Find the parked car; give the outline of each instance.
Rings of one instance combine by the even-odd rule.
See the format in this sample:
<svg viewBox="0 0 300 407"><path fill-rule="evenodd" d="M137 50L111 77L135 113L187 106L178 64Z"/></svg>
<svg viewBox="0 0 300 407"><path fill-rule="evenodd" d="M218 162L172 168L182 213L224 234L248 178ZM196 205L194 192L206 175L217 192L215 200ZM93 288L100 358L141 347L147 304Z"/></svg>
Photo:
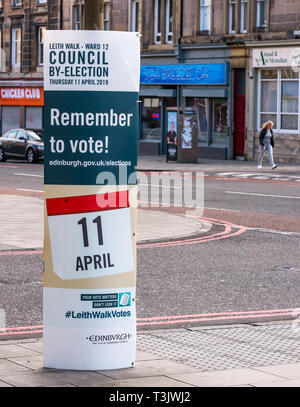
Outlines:
<svg viewBox="0 0 300 407"><path fill-rule="evenodd" d="M42 139L41 134L39 135L35 132L31 130L27 129L11 129L3 135L0 139L0 161L4 161L8 158L17 158L26 159L30 163L32 163L39 160L44 159L44 143Z"/></svg>

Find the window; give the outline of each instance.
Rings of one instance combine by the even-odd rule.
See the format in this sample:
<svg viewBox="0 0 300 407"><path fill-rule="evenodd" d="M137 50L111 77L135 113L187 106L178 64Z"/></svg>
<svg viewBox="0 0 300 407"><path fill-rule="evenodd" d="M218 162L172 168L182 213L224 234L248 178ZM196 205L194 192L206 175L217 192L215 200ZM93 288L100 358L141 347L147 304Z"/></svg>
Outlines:
<svg viewBox="0 0 300 407"><path fill-rule="evenodd" d="M109 11L110 13L109 7L110 7L108 3L104 3L104 15L103 20L104 26L104 30L109 30L110 21L109 18Z"/></svg>
<svg viewBox="0 0 300 407"><path fill-rule="evenodd" d="M274 123L274 128L280 131L298 131L299 127L299 73L294 71L290 68L283 69L263 70L260 73L260 93L258 102L260 107L258 121L258 128L261 128L262 124L268 120L272 120Z"/></svg>
<svg viewBox="0 0 300 407"><path fill-rule="evenodd" d="M247 27L248 9L248 0L241 0L241 13L240 28L240 32L242 33L246 33L247 31Z"/></svg>
<svg viewBox="0 0 300 407"><path fill-rule="evenodd" d="M81 24L81 18L80 8L82 8L78 5L74 6L73 7L73 15L72 26L73 30L80 30Z"/></svg>
<svg viewBox="0 0 300 407"><path fill-rule="evenodd" d="M161 0L154 0L154 43L156 44L160 44L161 42Z"/></svg>
<svg viewBox="0 0 300 407"><path fill-rule="evenodd" d="M140 1L134 0L132 0L131 3L131 25L130 30L133 32L138 32L139 30L139 15Z"/></svg>
<svg viewBox="0 0 300 407"><path fill-rule="evenodd" d="M41 66L43 65L43 61L44 57L43 51L44 37L45 27L39 27L38 30L38 65Z"/></svg>
<svg viewBox="0 0 300 407"><path fill-rule="evenodd" d="M256 11L256 26L258 27L265 26L266 24L266 1L264 0L257 0Z"/></svg>
<svg viewBox="0 0 300 407"><path fill-rule="evenodd" d="M229 0L229 16L228 27L228 31L230 34L235 33L235 16L236 4L236 0Z"/></svg>
<svg viewBox="0 0 300 407"><path fill-rule="evenodd" d="M173 31L173 0L166 0L166 37L165 39L166 43L172 43Z"/></svg>
<svg viewBox="0 0 300 407"><path fill-rule="evenodd" d="M149 140L155 140L159 141L161 138L161 119L160 115L161 111L161 102L159 98L142 98L141 111L142 124L141 128L142 138Z"/></svg>
<svg viewBox="0 0 300 407"><path fill-rule="evenodd" d="M12 0L12 5L13 7L17 7L22 5L22 1L20 0Z"/></svg>
<svg viewBox="0 0 300 407"><path fill-rule="evenodd" d="M200 31L208 31L210 34L211 24L211 0L200 0Z"/></svg>
<svg viewBox="0 0 300 407"><path fill-rule="evenodd" d="M47 0L38 0L38 4L43 4L47 3Z"/></svg>
<svg viewBox="0 0 300 407"><path fill-rule="evenodd" d="M12 36L11 61L11 65L13 68L16 67L20 67L21 63L21 28L13 28L12 31Z"/></svg>

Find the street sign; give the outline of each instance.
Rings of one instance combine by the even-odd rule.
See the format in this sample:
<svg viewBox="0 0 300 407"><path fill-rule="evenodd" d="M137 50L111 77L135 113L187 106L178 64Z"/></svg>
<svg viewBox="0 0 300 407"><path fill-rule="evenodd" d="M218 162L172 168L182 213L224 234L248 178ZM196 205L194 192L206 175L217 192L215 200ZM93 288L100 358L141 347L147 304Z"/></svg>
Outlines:
<svg viewBox="0 0 300 407"><path fill-rule="evenodd" d="M135 361L136 331L135 295L136 273L136 248L135 243L136 207L133 197L137 196L136 174L138 139L138 98L140 69L139 37L138 33L96 31L45 31L45 54L44 72L45 84L45 187L44 292L44 366L63 369L96 370L132 367Z"/></svg>

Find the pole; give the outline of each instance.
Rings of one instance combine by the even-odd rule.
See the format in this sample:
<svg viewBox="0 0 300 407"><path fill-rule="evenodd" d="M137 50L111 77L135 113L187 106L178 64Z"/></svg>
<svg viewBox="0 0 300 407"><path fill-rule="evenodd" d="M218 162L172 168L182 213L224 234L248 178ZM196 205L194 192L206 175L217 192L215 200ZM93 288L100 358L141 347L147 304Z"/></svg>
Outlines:
<svg viewBox="0 0 300 407"><path fill-rule="evenodd" d="M85 30L103 30L104 28L104 1L102 0L85 0L84 26Z"/></svg>

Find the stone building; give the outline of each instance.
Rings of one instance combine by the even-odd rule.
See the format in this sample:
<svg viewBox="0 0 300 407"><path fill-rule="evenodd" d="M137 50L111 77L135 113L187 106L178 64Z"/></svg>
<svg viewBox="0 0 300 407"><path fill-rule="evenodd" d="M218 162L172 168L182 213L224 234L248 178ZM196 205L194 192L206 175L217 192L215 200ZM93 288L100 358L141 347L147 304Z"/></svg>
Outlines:
<svg viewBox="0 0 300 407"><path fill-rule="evenodd" d="M299 68L300 62L300 0L203 0L105 0L104 30L137 31L141 33L140 142L140 153L164 154L166 150L166 136L171 115L180 108L189 108L197 112L198 141L198 157L256 160L258 151L258 135L261 124L268 119L273 120L276 143L275 156L278 161L300 162ZM84 0L0 0L1 69L0 82L1 130L19 126L34 128L43 128L43 34L45 29L84 29Z"/></svg>

